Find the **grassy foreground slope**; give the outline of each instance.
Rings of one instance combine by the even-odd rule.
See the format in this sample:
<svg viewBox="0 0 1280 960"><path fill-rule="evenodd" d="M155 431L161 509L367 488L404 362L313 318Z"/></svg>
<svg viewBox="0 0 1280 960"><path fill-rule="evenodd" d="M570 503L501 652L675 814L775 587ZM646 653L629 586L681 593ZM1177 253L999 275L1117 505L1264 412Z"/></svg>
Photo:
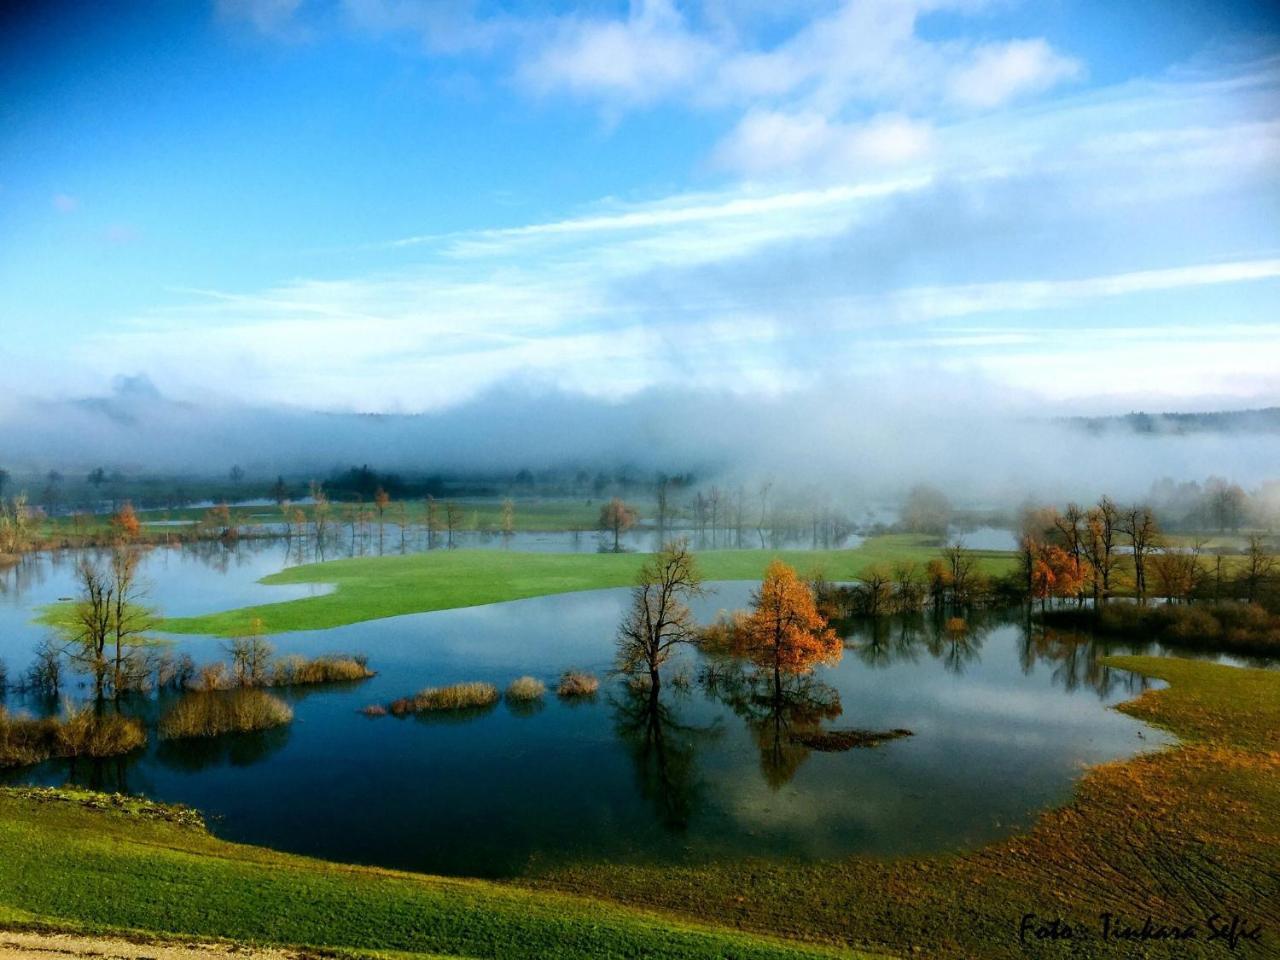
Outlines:
<svg viewBox="0 0 1280 960"><path fill-rule="evenodd" d="M266 584L326 583L336 585L332 594L256 606L202 616L165 620L163 627L170 632L231 635L246 631L255 618L261 618L268 633L327 628L399 615L513 600L551 594L631 585L646 554L565 554L512 552L496 550L439 550L416 554L345 559L290 568L263 579ZM873 538L856 549L815 551L724 550L698 552L698 562L707 580L757 580L772 558L781 557L806 575L819 571L831 580L853 579L870 566L905 561L922 564L940 554L935 540L919 535L898 535ZM981 568L990 573L1004 572L1013 564L1012 554L994 551L975 552Z"/></svg>
<svg viewBox="0 0 1280 960"><path fill-rule="evenodd" d="M745 960L864 956L715 929L553 892L537 892L480 881L446 879L327 863L218 840L197 826L184 825L100 801L98 795L61 793L47 795L0 790L0 922L44 922L98 932L122 929L289 945L481 958L741 958Z"/></svg>
<svg viewBox="0 0 1280 960"><path fill-rule="evenodd" d="M1280 957L1280 671L1242 669L1174 658L1109 657L1105 663L1166 680L1170 686L1121 705L1119 710L1177 733L1183 742L1167 750L1093 768L1082 779L1070 805L1044 813L1030 831L970 852L893 861L861 857L807 864L752 861L658 868L585 864L546 875L539 882L558 889L586 891L624 903L671 909L745 928L902 951L918 946L929 956L949 958L1060 958L1141 956L1149 958ZM1106 912L1140 930L1148 916L1157 925L1196 926L1193 940L1103 941L1100 928ZM1262 926L1259 942L1211 940L1208 919L1215 913L1225 927L1237 914L1249 927ZM1035 914L1037 927L1057 918L1072 928L1071 938L1053 939L1019 935L1026 914Z"/></svg>

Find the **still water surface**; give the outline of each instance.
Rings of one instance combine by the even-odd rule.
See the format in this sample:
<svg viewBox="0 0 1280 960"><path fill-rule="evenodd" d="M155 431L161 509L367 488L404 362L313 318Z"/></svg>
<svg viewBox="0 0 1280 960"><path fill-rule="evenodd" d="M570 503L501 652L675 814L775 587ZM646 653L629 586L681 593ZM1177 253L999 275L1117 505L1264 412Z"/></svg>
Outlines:
<svg viewBox="0 0 1280 960"><path fill-rule="evenodd" d="M122 760L99 764L54 762L4 775L6 781L57 784L70 780L194 805L207 812L218 835L338 860L457 874L506 876L572 860L685 862L736 856L824 857L928 852L977 844L1025 826L1043 806L1066 800L1084 765L1132 755L1165 742L1160 733L1107 708L1143 689L1143 678L1098 666L1093 648L1034 635L1017 616L986 615L959 638L923 618L849 628L844 659L780 701L744 695L730 683L699 683L709 663L693 652L670 670L691 680L685 691L668 682L657 710L612 679L591 702L564 703L549 694L541 708L517 711L506 705L455 719L367 718L357 711L431 685L478 679L502 686L523 673L542 678L550 687L565 668L585 668L605 677L628 591L604 590L417 615L272 638L281 652L357 651L367 654L379 676L359 684L283 693L295 709L295 722L285 730L202 743L158 743ZM315 586L266 587L254 581L282 565L284 549L153 550L144 566L154 603L175 616L309 594ZM0 610L0 655L17 669L42 631L28 622L35 608L72 592L72 559L45 556L20 576L7 572ZM826 754L791 740L796 732L844 728L910 729L915 735L872 748ZM701 618L748 604L751 584L723 583L695 606ZM200 662L223 657L215 638L174 638ZM147 700L133 707L152 718L165 704Z"/></svg>

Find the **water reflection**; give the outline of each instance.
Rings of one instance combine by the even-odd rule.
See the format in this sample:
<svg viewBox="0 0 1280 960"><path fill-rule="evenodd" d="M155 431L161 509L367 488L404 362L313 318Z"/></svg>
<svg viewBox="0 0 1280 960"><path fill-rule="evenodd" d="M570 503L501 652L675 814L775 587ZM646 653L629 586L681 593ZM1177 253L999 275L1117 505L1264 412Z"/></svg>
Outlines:
<svg viewBox="0 0 1280 960"><path fill-rule="evenodd" d="M1149 677L1105 665L1101 660L1114 653L1161 653L1156 644L1140 646L1104 642L1090 635L1047 629L1027 615L1024 609L974 611L964 620L917 614L840 622L846 648L865 666L881 670L896 664L917 662L924 654L940 662L947 671L959 675L981 660L983 645L994 630L1017 628L1019 661L1023 674L1030 674L1041 664L1049 668L1053 683L1070 693L1082 688L1093 691L1104 701L1118 694L1136 695L1152 686Z"/></svg>
<svg viewBox="0 0 1280 960"><path fill-rule="evenodd" d="M773 674L738 664L728 664L707 669L702 673L701 682L708 695L727 706L737 716L744 720L759 751L760 768L766 783L775 790L790 782L811 751L800 742L802 735L817 733L822 723L840 716L842 712L839 692L833 687L807 674Z"/></svg>
<svg viewBox="0 0 1280 960"><path fill-rule="evenodd" d="M162 766L171 770L188 773L205 771L222 766L247 767L263 762L281 751L289 742L291 727L286 725L259 732L227 735L216 737L160 741L154 753L155 760Z"/></svg>
<svg viewBox="0 0 1280 960"><path fill-rule="evenodd" d="M619 739L627 748L633 761L639 793L652 805L657 821L669 830L682 831L687 828L697 805L703 785L697 770L697 754L699 746L718 737L720 733L719 723L704 727L682 722L670 696L664 699L655 688L639 688L627 685L612 700L614 729Z"/></svg>

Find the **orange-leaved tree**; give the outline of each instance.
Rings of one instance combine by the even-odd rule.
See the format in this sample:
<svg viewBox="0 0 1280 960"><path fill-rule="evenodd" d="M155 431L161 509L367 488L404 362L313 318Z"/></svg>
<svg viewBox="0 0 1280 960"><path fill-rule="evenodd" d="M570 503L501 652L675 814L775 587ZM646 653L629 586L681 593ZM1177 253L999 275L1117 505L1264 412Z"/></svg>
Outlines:
<svg viewBox="0 0 1280 960"><path fill-rule="evenodd" d="M840 660L843 650L842 642L828 626L826 618L818 611L812 591L791 567L779 560L774 560L767 569L760 588L753 596L753 611L745 620L736 637L739 654L749 659L760 668L772 671L776 689L781 687L781 674L807 674L819 663L834 664Z"/></svg>
<svg viewBox="0 0 1280 960"><path fill-rule="evenodd" d="M141 530L141 524L130 502L126 501L121 505L119 509L111 518L111 527L117 538L126 541L136 538Z"/></svg>
<svg viewBox="0 0 1280 960"><path fill-rule="evenodd" d="M617 553L620 549L620 534L631 528L638 518L637 512L618 497L613 497L601 510L599 521L599 528L604 531L612 531L614 539L613 549Z"/></svg>

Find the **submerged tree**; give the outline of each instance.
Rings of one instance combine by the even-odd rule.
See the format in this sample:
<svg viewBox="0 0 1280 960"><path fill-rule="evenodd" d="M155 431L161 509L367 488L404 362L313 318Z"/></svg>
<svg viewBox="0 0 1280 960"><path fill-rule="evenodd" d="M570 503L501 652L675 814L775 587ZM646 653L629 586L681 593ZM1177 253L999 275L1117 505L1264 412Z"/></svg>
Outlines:
<svg viewBox="0 0 1280 960"><path fill-rule="evenodd" d="M779 560L774 560L767 569L761 585L753 596L753 609L734 633L735 652L749 660L758 667L771 672L775 686L780 688L782 674L808 674L817 664L836 664L841 658L844 649L839 637L828 627L826 618L820 614L809 586L799 578L794 569Z"/></svg>
<svg viewBox="0 0 1280 960"><path fill-rule="evenodd" d="M660 669L677 645L694 641L697 636L697 626L686 600L702 594L702 578L686 540L680 539L667 544L642 567L632 595L631 608L617 631L617 658L619 669L625 672L647 671L651 690L656 692L660 685Z"/></svg>
<svg viewBox="0 0 1280 960"><path fill-rule="evenodd" d="M225 646L231 658L237 685L244 687L257 687L265 683L274 649L266 638L263 621L259 618L254 618L251 623L249 632L245 635L232 638Z"/></svg>
<svg viewBox="0 0 1280 960"><path fill-rule="evenodd" d="M509 496L502 501L501 508L501 530L504 537L510 537L515 531L515 503Z"/></svg>
<svg viewBox="0 0 1280 960"><path fill-rule="evenodd" d="M613 533L613 552L620 552L620 535L630 529L635 523L638 518L637 512L618 497L614 497L600 509L599 528L604 531Z"/></svg>
<svg viewBox="0 0 1280 960"><path fill-rule="evenodd" d="M113 533L117 539L127 542L136 539L141 531L141 524L130 502L126 501L120 507L111 517L111 525Z"/></svg>
<svg viewBox="0 0 1280 960"><path fill-rule="evenodd" d="M1154 514L1148 506L1135 505L1122 514L1119 521L1120 530L1129 538L1134 569L1134 583L1135 593L1140 604L1146 603L1147 583L1147 559L1152 550L1158 546L1159 533Z"/></svg>
<svg viewBox="0 0 1280 960"><path fill-rule="evenodd" d="M147 634L155 622L154 614L142 604L143 592L138 576L138 553L133 549L119 548L114 552L106 570L84 557L79 562L75 571L81 592L67 616L56 624L70 644L71 660L91 675L96 699L100 704L109 696L114 700L145 682L150 669L138 653L150 642Z"/></svg>

